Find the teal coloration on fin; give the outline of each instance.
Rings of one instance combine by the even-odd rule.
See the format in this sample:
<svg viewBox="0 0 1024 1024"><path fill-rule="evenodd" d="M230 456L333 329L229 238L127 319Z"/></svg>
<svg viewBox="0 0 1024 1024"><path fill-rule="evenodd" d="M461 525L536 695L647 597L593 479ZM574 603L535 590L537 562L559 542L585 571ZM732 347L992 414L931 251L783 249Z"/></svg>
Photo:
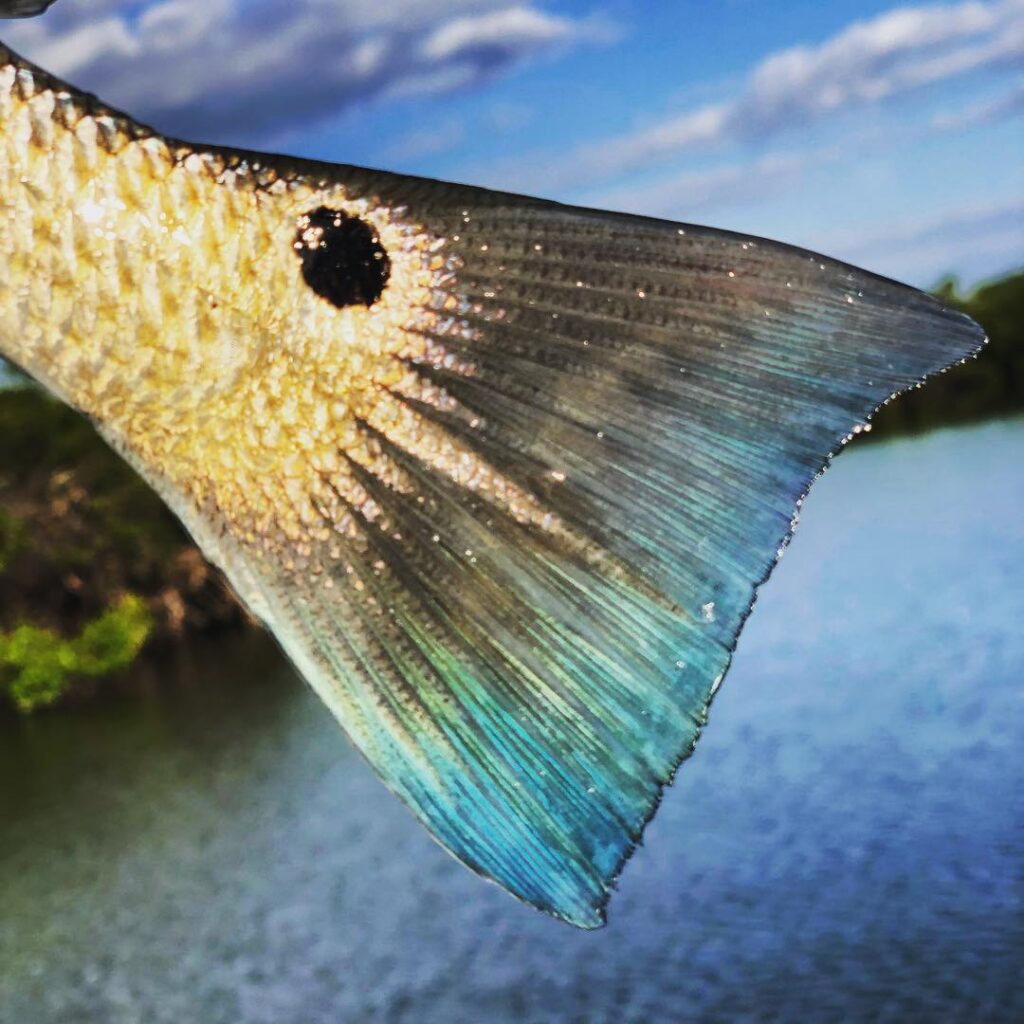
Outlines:
<svg viewBox="0 0 1024 1024"><path fill-rule="evenodd" d="M350 509L359 526L340 559L361 583L329 592L261 576L258 587L273 630L384 780L457 858L533 905L584 928L601 925L609 891L680 762L692 751L757 590L788 541L798 503L834 451L891 395L976 352L983 340L975 324L925 294L803 251L727 233L580 210L453 186L353 171L355 190L369 189L439 235L458 239L458 327L438 334L450 358L416 365L452 402L408 405L549 508L572 541L525 523L365 425L369 447L405 481L397 490L365 467L352 467L380 515L372 521Z"/></svg>
<svg viewBox="0 0 1024 1024"><path fill-rule="evenodd" d="M162 491L320 695L380 776L454 856L525 901L584 929L601 925L611 888L680 762L692 752L755 595L788 541L799 502L832 455L889 396L976 352L984 340L975 324L930 296L811 253L726 232L577 209L480 190L342 167L300 165L386 205L445 242L460 266L436 304L454 312L434 325L437 355L411 362L408 369L434 386L435 401L393 394L418 420L528 496L544 517L524 518L466 479L440 471L379 428L361 423L368 460L348 466L368 500L344 508L350 526L331 540L342 549L322 558L337 585L306 579L235 547L221 528Z"/></svg>
<svg viewBox="0 0 1024 1024"><path fill-rule="evenodd" d="M258 176L241 200L256 206L302 181L371 211L384 211L391 231L411 240L425 283L407 286L386 326L417 342L381 350L409 353L383 376L360 379L370 397L346 418L344 444L332 412L319 427L348 474L331 508L313 506L323 472L310 456L286 482L270 480L268 523L282 502L312 527L279 536L258 524L238 528L211 498L186 497L110 428L107 435L160 491L256 614L262 618L380 776L453 855L520 898L582 928L600 925L611 888L680 762L692 751L757 590L787 543L800 499L834 452L889 396L978 351L983 339L975 324L927 295L814 254L728 232L584 210L466 187L257 154L205 151L195 174ZM360 362L319 337L301 368L328 373ZM216 340L232 364L230 387L245 386L246 350L226 329ZM166 155L187 169L187 148L171 142ZM279 469L256 455L252 480ZM291 210L283 237L292 248L298 224ZM334 273L359 263L328 259ZM376 404L390 412L371 423Z"/></svg>

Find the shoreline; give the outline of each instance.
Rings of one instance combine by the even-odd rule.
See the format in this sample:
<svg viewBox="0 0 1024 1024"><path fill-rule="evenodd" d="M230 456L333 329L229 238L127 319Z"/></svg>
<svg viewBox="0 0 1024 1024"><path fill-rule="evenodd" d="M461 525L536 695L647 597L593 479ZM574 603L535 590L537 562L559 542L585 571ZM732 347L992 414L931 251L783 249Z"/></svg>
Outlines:
<svg viewBox="0 0 1024 1024"><path fill-rule="evenodd" d="M207 562L179 522L142 480L99 438L88 421L23 378L21 385L0 388L0 642L0 704L24 713L57 704L73 707L95 700L107 687L118 689L130 668L210 637L262 632L262 628L241 605L221 573ZM939 428L964 426L1024 413L1024 274L1023 270L976 288L970 295L960 296L951 279L936 288L937 294L976 319L988 333L991 342L977 359L956 367L880 409L870 429L855 436L853 447L921 435Z"/></svg>

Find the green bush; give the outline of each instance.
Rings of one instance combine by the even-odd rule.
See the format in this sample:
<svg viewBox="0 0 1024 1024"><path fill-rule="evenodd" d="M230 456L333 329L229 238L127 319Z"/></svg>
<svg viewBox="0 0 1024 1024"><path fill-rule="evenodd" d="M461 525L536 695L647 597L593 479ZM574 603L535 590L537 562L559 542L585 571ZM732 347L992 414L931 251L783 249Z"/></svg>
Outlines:
<svg viewBox="0 0 1024 1024"><path fill-rule="evenodd" d="M69 639L61 638L55 631L23 623L9 633L0 635L0 685L18 709L25 712L53 703L64 693L76 677L98 677L128 667L133 661L149 635L153 623L148 607L137 597L128 594L114 606L86 625L77 636Z"/></svg>

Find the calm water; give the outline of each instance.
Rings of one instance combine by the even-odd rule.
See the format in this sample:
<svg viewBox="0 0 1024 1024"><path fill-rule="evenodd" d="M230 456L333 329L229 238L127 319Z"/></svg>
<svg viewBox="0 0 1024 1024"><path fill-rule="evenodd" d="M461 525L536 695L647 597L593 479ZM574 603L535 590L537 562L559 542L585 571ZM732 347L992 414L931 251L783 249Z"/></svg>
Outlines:
<svg viewBox="0 0 1024 1024"><path fill-rule="evenodd" d="M753 614L697 755L681 773L623 879L605 931L582 934L519 905L450 860L384 789L265 640L222 646L163 669L140 698L120 698L79 711L0 723L0 1022L14 1024L421 1022L768 1020L1024 1020L1024 423L1017 421L850 452L814 490L798 535Z"/></svg>

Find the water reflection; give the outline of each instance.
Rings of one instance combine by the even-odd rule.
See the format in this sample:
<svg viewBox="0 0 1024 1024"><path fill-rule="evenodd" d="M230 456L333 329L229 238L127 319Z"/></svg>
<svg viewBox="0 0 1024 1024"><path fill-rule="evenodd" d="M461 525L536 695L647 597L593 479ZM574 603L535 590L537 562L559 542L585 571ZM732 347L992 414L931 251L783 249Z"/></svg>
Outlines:
<svg viewBox="0 0 1024 1024"><path fill-rule="evenodd" d="M624 879L605 932L580 934L518 905L450 860L373 777L318 704L261 638L195 652L161 668L140 697L109 700L74 712L0 721L0 1021L142 1022L494 1021L674 1021L695 1016L803 1019L1024 1019L1022 871L1024 864L1024 713L1021 702L1024 426L1018 421L845 454L811 497L797 539L752 618L698 754L682 773Z"/></svg>

